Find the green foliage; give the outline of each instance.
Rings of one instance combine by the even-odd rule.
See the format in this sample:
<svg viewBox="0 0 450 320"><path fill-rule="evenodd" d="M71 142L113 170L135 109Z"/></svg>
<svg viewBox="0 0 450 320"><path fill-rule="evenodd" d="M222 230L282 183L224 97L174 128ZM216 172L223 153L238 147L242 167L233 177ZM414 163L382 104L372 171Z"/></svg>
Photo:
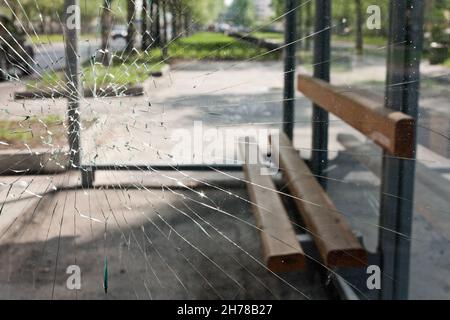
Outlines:
<svg viewBox="0 0 450 320"><path fill-rule="evenodd" d="M232 22L236 25L248 27L255 25L255 10L253 0L234 0L230 6L227 13L226 18L228 21Z"/></svg>
<svg viewBox="0 0 450 320"><path fill-rule="evenodd" d="M186 13L190 15L193 20L198 24L208 24L214 22L225 7L223 0L181 0L181 10Z"/></svg>
<svg viewBox="0 0 450 320"><path fill-rule="evenodd" d="M285 1L286 0L272 0L271 5L275 12L276 16L278 16L282 15L285 11L285 6L286 8Z"/></svg>
<svg viewBox="0 0 450 320"><path fill-rule="evenodd" d="M63 7L64 5L64 0L22 0L18 1L14 0L14 1L3 2L0 6L2 13L12 16L11 10L15 12L19 17L26 21L27 17L34 23L40 23L40 16L44 17L50 17L54 21L58 22L63 19L64 13ZM90 21L99 15L99 11L102 4L102 0L80 0L80 12L82 21Z"/></svg>
<svg viewBox="0 0 450 320"><path fill-rule="evenodd" d="M449 22L445 15L445 9L449 14L450 6L450 0L433 0L428 9L430 14L426 16L426 23L431 34L431 40L437 42L445 42L450 41L446 37L444 32L445 28L449 26Z"/></svg>
<svg viewBox="0 0 450 320"><path fill-rule="evenodd" d="M284 39L284 34L277 32L256 32L252 33L252 37L253 36L260 39L271 40L282 42Z"/></svg>
<svg viewBox="0 0 450 320"><path fill-rule="evenodd" d="M33 34L32 34L30 38L30 39L33 44L37 44L63 42L64 38L62 34L39 35L37 36ZM86 40L90 40L95 39L99 36L95 34L82 34L81 33L80 38L81 41Z"/></svg>
<svg viewBox="0 0 450 320"><path fill-rule="evenodd" d="M190 37L181 39L175 42L169 49L169 56L173 58L207 60L240 60L247 59L258 56L264 60L271 59L275 59L279 57L279 53L274 53L266 54L268 50L240 41L228 36L218 33L202 32Z"/></svg>
<svg viewBox="0 0 450 320"><path fill-rule="evenodd" d="M13 16L12 12L13 10L22 21L27 21L27 17L33 23L35 28L41 27L45 22L47 18L58 24L63 20L64 12L63 8L64 4L64 0L22 0L20 1L14 0L6 2L1 0L0 5L0 11L5 14L11 17ZM225 8L223 0L160 0L160 5L166 1L168 13L172 11L184 16L188 16L197 24L203 25L213 23ZM80 0L80 13L83 26L87 25L95 19L100 17L104 2L104 0ZM127 14L127 4L128 0L109 0L111 4L111 10L115 23L125 23ZM41 21L41 16L44 21Z"/></svg>
<svg viewBox="0 0 450 320"><path fill-rule="evenodd" d="M25 143L33 145L42 141L42 137L46 137L60 135L64 135L64 129L62 125L63 121L59 115L49 115L42 117L38 117L34 116L22 121L12 120L0 120L0 141L10 144L21 144Z"/></svg>
<svg viewBox="0 0 450 320"><path fill-rule="evenodd" d="M146 52L135 53L131 55L118 53L114 56L112 66L106 67L99 63L88 62L84 64L82 73L80 78L85 88L103 88L110 87L117 88L133 86L142 83L149 77L152 72L160 71L164 65L161 50L157 49ZM41 89L46 90L55 89L59 91L65 91L64 72L45 73L41 79L31 81L26 85L30 89Z"/></svg>

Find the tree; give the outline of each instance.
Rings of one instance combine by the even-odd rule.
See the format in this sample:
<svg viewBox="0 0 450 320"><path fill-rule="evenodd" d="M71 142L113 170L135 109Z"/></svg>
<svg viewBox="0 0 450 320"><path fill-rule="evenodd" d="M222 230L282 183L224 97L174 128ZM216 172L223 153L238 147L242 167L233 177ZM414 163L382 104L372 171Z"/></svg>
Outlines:
<svg viewBox="0 0 450 320"><path fill-rule="evenodd" d="M149 11L148 0L143 0L142 10L141 12L142 26L141 30L142 36L142 50L146 50L150 45L150 41L149 22L150 13Z"/></svg>
<svg viewBox="0 0 450 320"><path fill-rule="evenodd" d="M311 48L312 37L311 35L314 29L313 22L314 24L312 2L308 2L306 5L305 10L305 16L306 14L305 21L305 31L307 38L306 36L305 43L305 50L310 50Z"/></svg>
<svg viewBox="0 0 450 320"><path fill-rule="evenodd" d="M174 0L171 0L170 3L170 10L172 17L172 39L174 39L178 37L178 30L179 22L178 24L179 14L178 1Z"/></svg>
<svg viewBox="0 0 450 320"><path fill-rule="evenodd" d="M281 15L285 12L285 6L286 8L285 1L286 0L272 0L271 2L271 6L275 13L277 17Z"/></svg>
<svg viewBox="0 0 450 320"><path fill-rule="evenodd" d="M112 22L112 14L111 5L113 0L104 0L103 3L101 17L101 49L102 53L101 57L101 61L104 66L109 66L111 58L108 47L110 33Z"/></svg>
<svg viewBox="0 0 450 320"><path fill-rule="evenodd" d="M237 25L249 27L255 24L254 5L253 0L234 0L232 4L230 5L227 16L227 19Z"/></svg>
<svg viewBox="0 0 450 320"><path fill-rule="evenodd" d="M446 10L449 15L450 0L432 0L427 2L427 6L424 8L427 12L425 20L426 22L426 29L431 35L431 41L435 42L444 43L450 41L446 37L444 30L449 26L449 22L448 18L446 18L445 14Z"/></svg>
<svg viewBox="0 0 450 320"><path fill-rule="evenodd" d="M163 29L164 41L162 45L162 49L163 57L166 58L168 53L167 46L169 42L168 37L168 32L167 13L167 5L165 0L161 0L163 1L162 5L163 21Z"/></svg>
<svg viewBox="0 0 450 320"><path fill-rule="evenodd" d="M303 11L301 6L297 10L297 35L298 39L302 39L304 36L304 9ZM297 48L300 50L302 50L304 48L303 41L301 41L297 44Z"/></svg>
<svg viewBox="0 0 450 320"><path fill-rule="evenodd" d="M128 26L127 35L127 40L126 38L127 43L125 51L130 53L133 49L135 44L135 34L136 30L135 25L135 21L134 23L136 12L136 8L135 1L133 0L127 0L127 22Z"/></svg>
<svg viewBox="0 0 450 320"><path fill-rule="evenodd" d="M160 0L153 0L154 12L153 24L154 36L154 44L157 46L161 46L161 24L160 9L161 11L160 4Z"/></svg>

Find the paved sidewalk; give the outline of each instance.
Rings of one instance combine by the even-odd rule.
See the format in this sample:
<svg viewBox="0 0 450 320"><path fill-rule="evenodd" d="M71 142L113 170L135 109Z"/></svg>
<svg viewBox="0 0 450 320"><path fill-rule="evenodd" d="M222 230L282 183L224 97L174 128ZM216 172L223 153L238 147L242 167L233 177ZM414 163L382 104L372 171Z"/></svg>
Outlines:
<svg viewBox="0 0 450 320"><path fill-rule="evenodd" d="M6 205L0 220L0 242L1 294L7 297L51 297L55 264L58 259L55 298L75 298L64 286L65 266L76 262L81 264L86 276L86 290L80 293L80 298L104 298L101 287L103 262L106 250L111 266L111 298L148 298L150 294L155 298L216 297L218 293L226 298L245 297L271 298L274 294L283 298L302 298L301 294L266 271L244 252L259 258L259 241L256 231L235 218L253 222L248 203L235 197L248 198L243 188L232 189L232 194L219 190L195 192L186 188L177 194L167 190L106 189L105 185L93 191L65 190L39 198L23 191L30 179L19 178L13 192L8 194L8 186L12 178L1 177L0 199L11 200L25 194L27 199ZM83 161L101 163L174 163L171 157L177 142L172 140L172 135L180 132L185 136L194 136L194 121L202 121L204 129L224 129L280 128L283 75L281 62L185 62L175 63L169 76L144 82L145 93L144 97L88 99L83 101L81 111L82 119L96 119L95 125L82 133ZM330 156L334 162L329 174L336 179L330 192L339 209L349 214L352 226L364 232L365 241L372 247L376 243L378 187L379 181L369 170L356 164L337 141L338 133L351 133L362 138L342 121L332 118L330 124ZM449 298L450 288L448 269L449 241L439 228L440 220L429 221L416 208L414 220L411 297ZM6 95L0 95L2 107L0 115L18 118L24 115L65 114L66 104L64 100L44 100L16 102ZM364 79L366 89L380 90L369 82L382 80L383 67L356 63L349 71L333 74L333 82L354 87ZM311 102L299 95L296 101L296 145L306 158L310 150ZM419 158L423 165L443 176L441 170L450 168L450 164L427 148L419 148ZM138 185L149 183L159 174L136 176L129 174L106 173L99 181L121 183L131 180ZM304 274L296 274L286 280L312 298L325 298L324 292L308 283ZM196 214L213 222L233 241L237 241L239 248L218 234L211 238L201 229L214 233ZM40 189L29 189L34 194L46 186L59 188L51 176L36 177L32 185L41 185ZM212 288L169 243L172 236L176 246L183 248L183 252L206 279L213 282ZM174 230L191 237L192 243L206 253L205 257L179 236L175 235ZM104 242L103 214L110 217L106 248ZM239 259L241 266L216 251L220 247ZM62 185L77 182L78 176L57 177ZM207 203L233 214L228 217L200 204ZM434 209L434 197L430 195L429 202L415 205ZM426 104L434 98L428 90L420 102ZM157 216L158 212L174 227L173 231ZM7 92L12 84L0 84L0 92ZM194 151L185 162L197 161ZM212 259L228 273L219 270L207 257ZM152 242L164 257L171 270L153 247ZM159 288L158 277L168 288ZM450 213L443 207L443 219ZM151 242L145 236L142 227L148 232ZM423 284L428 282L429 288L424 292ZM417 272L422 267L430 273ZM163 230L162 235L153 223ZM443 89L442 99L447 99ZM62 224L61 238L58 232ZM89 219L91 213L96 220Z"/></svg>

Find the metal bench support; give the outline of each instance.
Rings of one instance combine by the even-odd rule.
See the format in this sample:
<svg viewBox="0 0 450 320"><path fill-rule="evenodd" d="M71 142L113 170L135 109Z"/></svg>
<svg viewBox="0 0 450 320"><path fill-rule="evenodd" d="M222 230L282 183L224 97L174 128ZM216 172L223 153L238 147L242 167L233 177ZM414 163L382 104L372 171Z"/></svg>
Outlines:
<svg viewBox="0 0 450 320"><path fill-rule="evenodd" d="M380 210L379 251L382 257L382 282L381 299L408 299L408 293L410 256L410 240L412 225L413 201L415 170L415 141L412 159L395 158L385 153L383 160ZM423 0L413 0L401 1L391 0L389 10L390 16L386 90L386 107L403 112L417 120L420 79L420 60L422 48L423 22Z"/></svg>
<svg viewBox="0 0 450 320"><path fill-rule="evenodd" d="M316 6L314 42L314 77L325 81L329 82L330 78L330 59L331 19L331 0L316 0ZM320 177L324 175L324 172L328 165L328 121L329 117L328 113L318 105L313 104L312 125L312 155L311 164L313 173ZM318 179L324 189L326 190L326 179Z"/></svg>
<svg viewBox="0 0 450 320"><path fill-rule="evenodd" d="M297 14L296 13L298 5L298 0L286 0L286 11L285 42L286 46L284 56L284 79L283 112L283 130L292 141L293 136L295 113L295 87L296 65L296 27L297 23L296 18Z"/></svg>

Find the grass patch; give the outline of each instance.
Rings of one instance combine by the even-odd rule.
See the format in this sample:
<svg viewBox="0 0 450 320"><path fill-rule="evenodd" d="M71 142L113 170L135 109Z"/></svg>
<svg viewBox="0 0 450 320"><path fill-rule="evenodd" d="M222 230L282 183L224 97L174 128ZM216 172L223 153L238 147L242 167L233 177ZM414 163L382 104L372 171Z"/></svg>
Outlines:
<svg viewBox="0 0 450 320"><path fill-rule="evenodd" d="M67 144L67 130L63 119L58 115L50 115L43 117L38 117L34 116L20 121L16 120L0 120L0 150L15 148L23 148L26 143L30 148L40 147L47 148L62 147ZM82 123L83 129L87 129L93 125L97 119L93 119L91 120L83 120Z"/></svg>
<svg viewBox="0 0 450 320"><path fill-rule="evenodd" d="M48 35L44 34L42 34L37 36L32 34L29 38L33 44L42 44L62 42L64 41L63 35L61 34L52 34ZM81 34L80 36L80 40L87 40L94 39L98 37L99 38L100 36L94 33L95 34Z"/></svg>
<svg viewBox="0 0 450 320"><path fill-rule="evenodd" d="M2 142L0 145L0 149L4 149L18 147L23 148L23 144L27 144L31 147L42 146L60 145L66 141L65 137L66 137L63 121L59 116L54 115L50 115L43 118L31 117L22 121L12 120L0 120L0 141Z"/></svg>
<svg viewBox="0 0 450 320"><path fill-rule="evenodd" d="M244 60L261 55L257 60L269 60L278 59L281 55L277 52L273 52L267 55L268 50L250 44L220 33L202 32L189 37L180 39L174 43L169 48L169 57L177 59L213 60Z"/></svg>
<svg viewBox="0 0 450 320"><path fill-rule="evenodd" d="M88 89L101 88L126 88L142 83L154 72L160 71L165 64L160 48L142 52L134 52L130 55L126 53L116 53L110 67L104 67L100 62L88 61L83 65L81 79L84 87ZM202 32L173 42L168 49L168 55L170 59L216 60L243 60L258 57L254 60L262 60L277 59L281 56L279 52L271 52L267 50L222 34L209 32ZM30 80L27 84L27 90L52 90L65 91L67 81L63 71L44 74L40 79Z"/></svg>
<svg viewBox="0 0 450 320"><path fill-rule="evenodd" d="M108 67L103 66L100 62L90 61L83 64L82 73L80 77L83 84L84 88L88 89L101 88L125 88L134 86L143 82L149 77L151 73L160 71L163 68L164 64L160 50L155 50L145 53L141 52L137 53L135 52L130 55L126 53L116 53L112 60L112 64ZM41 79L32 80L27 83L28 90L34 90L38 89L42 90L51 89L60 91L64 91L66 81L64 72L60 71L44 74Z"/></svg>
<svg viewBox="0 0 450 320"><path fill-rule="evenodd" d="M151 74L151 73L160 71L164 65L163 59L160 50L153 50L145 53L141 52L130 55L126 54L116 54L113 59L113 62L108 68L99 63L90 62L84 66L82 79L86 87L93 89L95 85L96 88L117 87L131 87L143 83Z"/></svg>
<svg viewBox="0 0 450 320"><path fill-rule="evenodd" d="M282 33L274 32L256 32L249 35L260 39L271 40L283 41L284 40L284 36Z"/></svg>
<svg viewBox="0 0 450 320"><path fill-rule="evenodd" d="M449 58L444 62L444 66L449 67L450 69L450 58ZM449 49L449 57L450 55L450 47Z"/></svg>

